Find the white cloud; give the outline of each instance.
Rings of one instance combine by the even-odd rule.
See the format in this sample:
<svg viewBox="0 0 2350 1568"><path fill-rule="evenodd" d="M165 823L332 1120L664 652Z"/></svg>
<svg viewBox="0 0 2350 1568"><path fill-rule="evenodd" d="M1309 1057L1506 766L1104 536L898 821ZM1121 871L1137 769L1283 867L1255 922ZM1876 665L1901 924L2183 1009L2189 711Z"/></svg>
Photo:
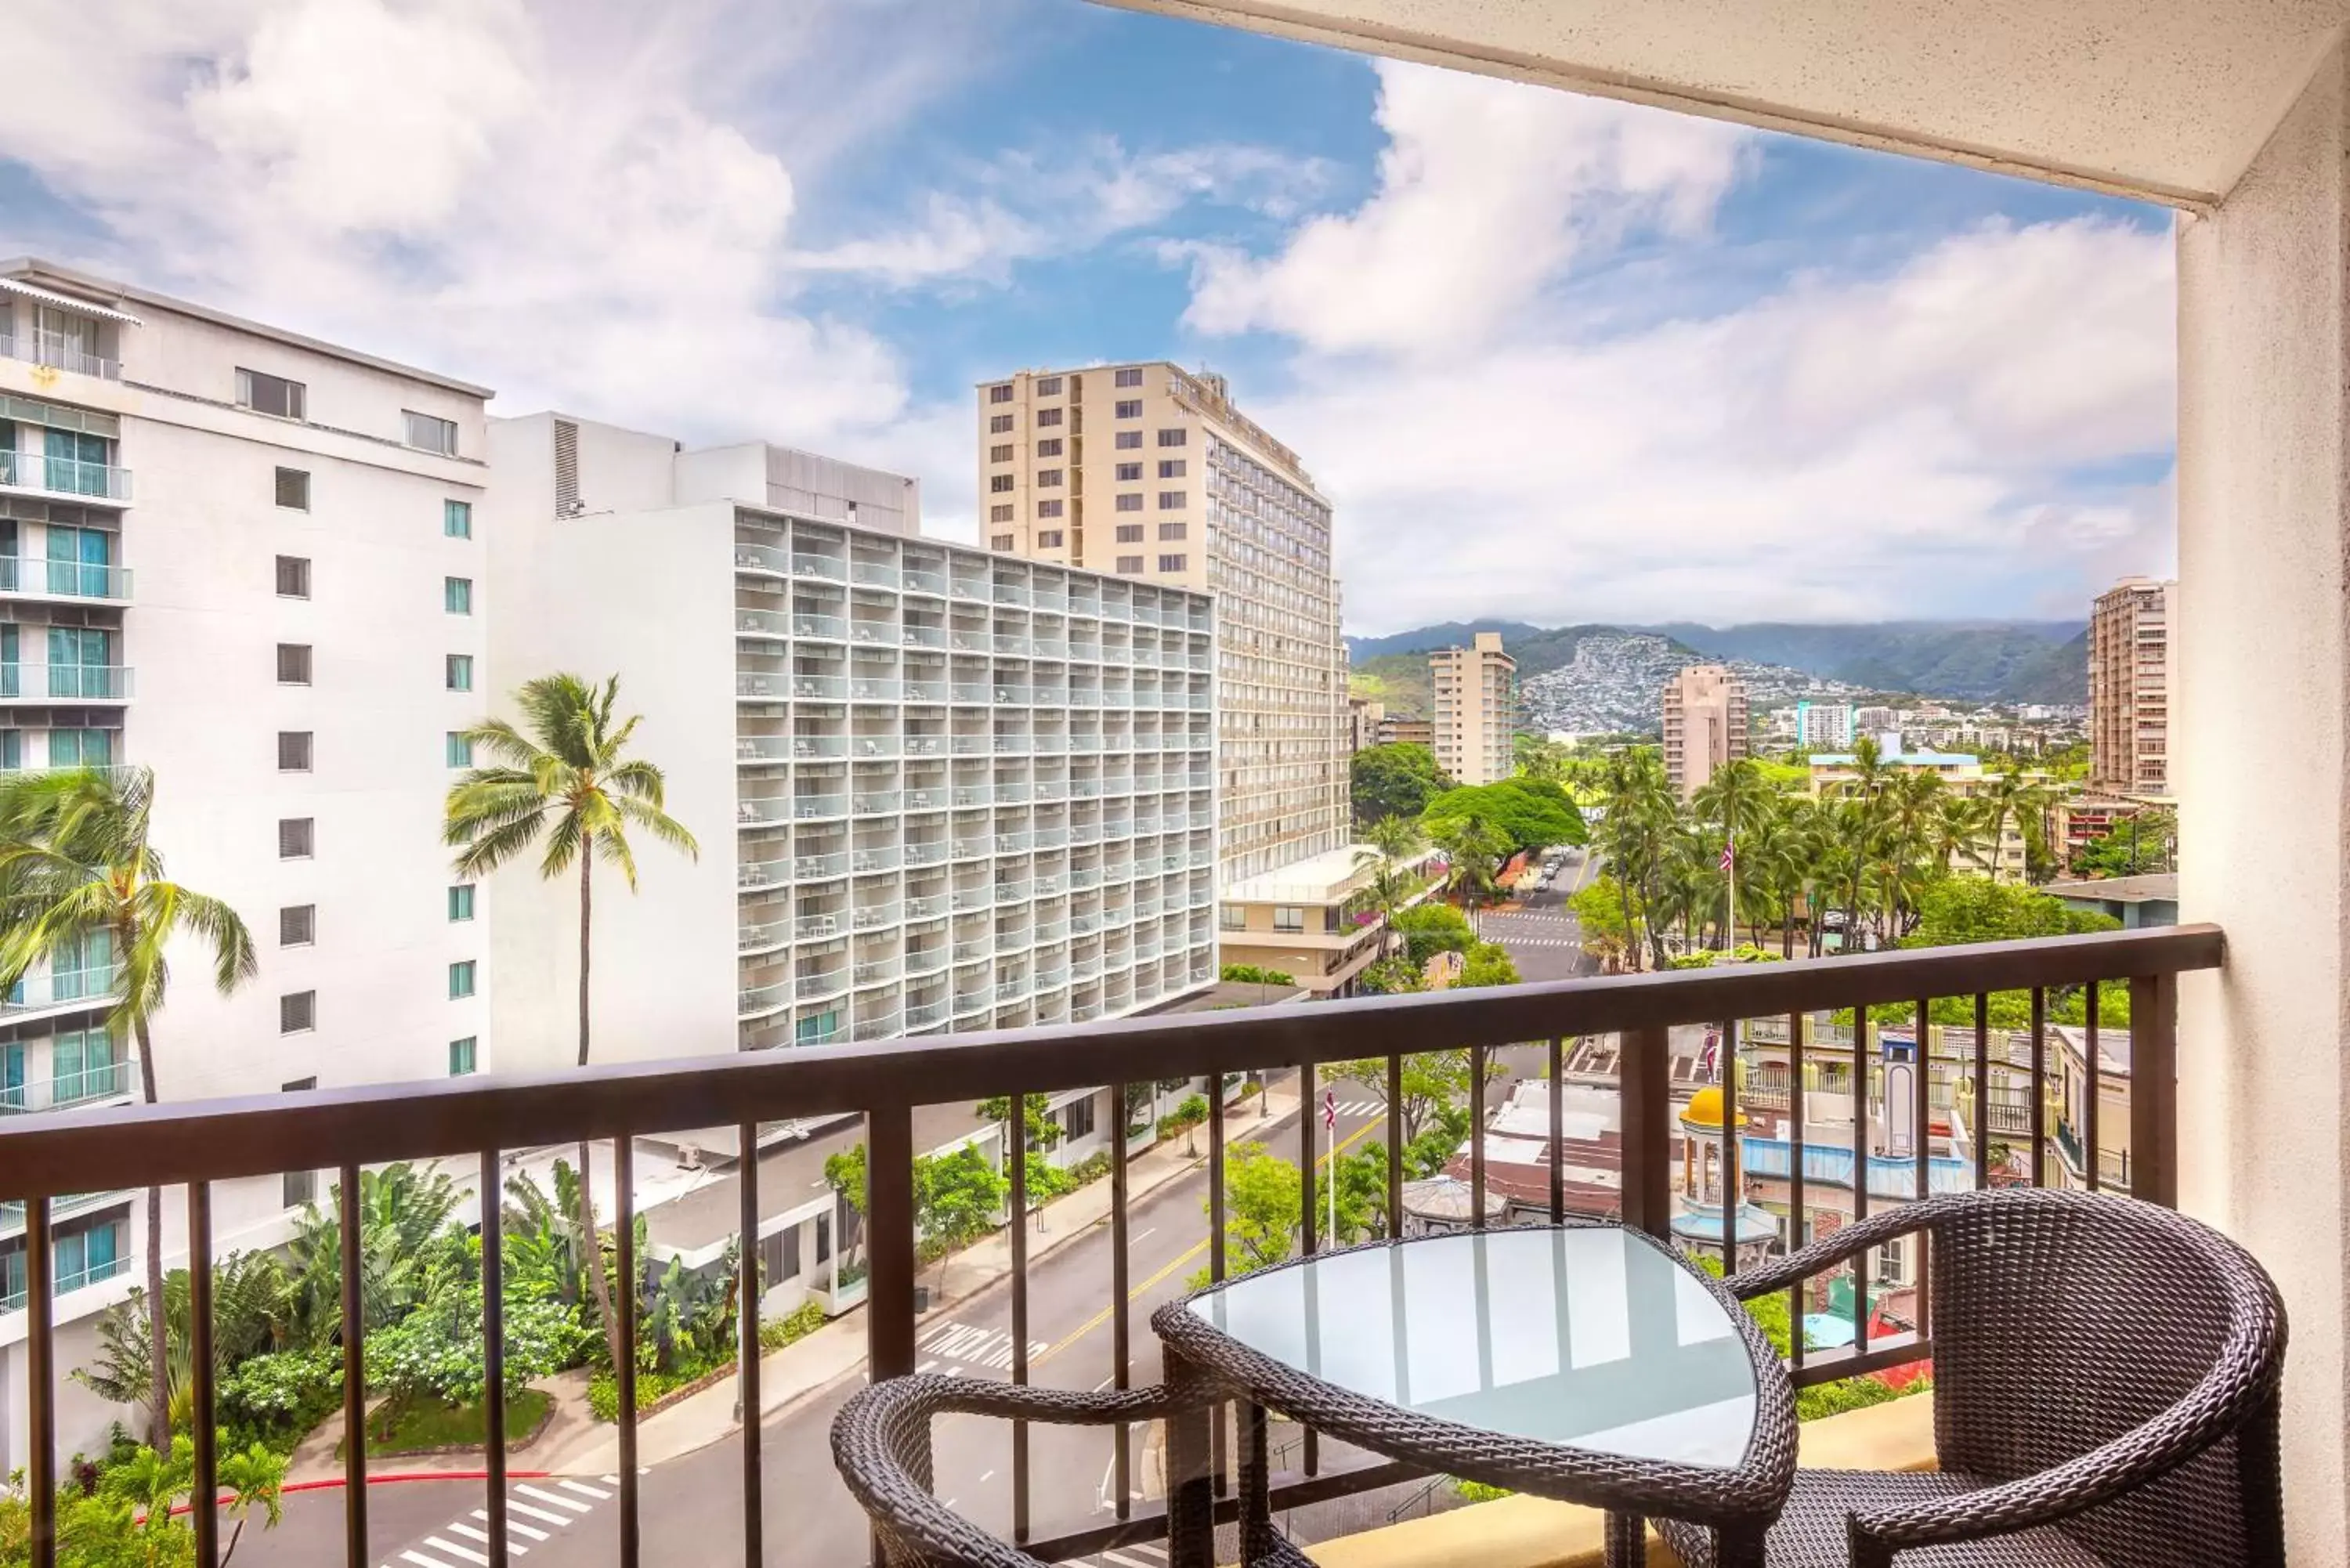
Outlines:
<svg viewBox="0 0 2350 1568"><path fill-rule="evenodd" d="M1225 247L1197 250L1189 325L1212 335L1263 329L1293 336L1319 352L1369 351L1440 357L1478 352L1572 262L1645 225L1685 239L1701 234L1740 166L1750 134L1731 126L1409 64L1381 63L1378 120L1390 141L1379 162L1378 192L1355 213L1317 216L1298 228L1279 255L1259 260Z"/></svg>
<svg viewBox="0 0 2350 1568"><path fill-rule="evenodd" d="M2168 484L2074 483L2079 465L2158 462L2172 440L2172 290L2168 238L2109 223L2080 221L2021 228L1997 224L1944 239L1887 278L1807 278L1739 310L1590 340L1556 313L1523 311L1514 337L1465 361L1303 355L1290 392L1252 410L1305 453L1336 506L1350 624L1367 632L1476 614L1538 620L1825 618L2075 612L2112 571L2159 564L2170 548Z"/></svg>

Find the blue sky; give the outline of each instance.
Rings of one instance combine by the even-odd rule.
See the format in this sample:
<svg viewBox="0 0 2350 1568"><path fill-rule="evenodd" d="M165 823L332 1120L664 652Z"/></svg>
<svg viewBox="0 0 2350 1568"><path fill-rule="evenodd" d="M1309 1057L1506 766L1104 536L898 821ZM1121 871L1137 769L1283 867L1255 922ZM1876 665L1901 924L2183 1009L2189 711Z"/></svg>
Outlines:
<svg viewBox="0 0 2350 1568"><path fill-rule="evenodd" d="M934 531L972 535L972 383L1015 366L1161 356L1224 370L1246 408L1301 451L1336 507L1352 631L1482 615L1540 621L2076 615L2112 576L2170 565L2173 291L2168 213L2080 193L1063 0L698 0L658 11L611 0L213 0L103 16L68 0L26 0L19 86L1 104L0 251L34 250L498 386L504 413L552 405L704 441L764 436L919 473Z"/></svg>

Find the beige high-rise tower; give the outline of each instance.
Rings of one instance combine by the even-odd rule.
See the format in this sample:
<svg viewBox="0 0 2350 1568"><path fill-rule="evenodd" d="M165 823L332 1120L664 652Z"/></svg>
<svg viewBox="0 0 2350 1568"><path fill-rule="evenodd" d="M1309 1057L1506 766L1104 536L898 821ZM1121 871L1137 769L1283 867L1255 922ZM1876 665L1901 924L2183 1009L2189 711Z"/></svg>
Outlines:
<svg viewBox="0 0 2350 1568"><path fill-rule="evenodd" d="M2089 632L2088 663L2091 744L2090 786L2095 789L2122 794L2168 794L2168 698L2175 685L2176 654L2171 637L2177 583L2136 576L2126 578L2095 600Z"/></svg>
<svg viewBox="0 0 2350 1568"><path fill-rule="evenodd" d="M1471 647L1440 649L1430 655L1432 676L1434 748L1438 766L1461 784L1485 784L1508 777L1514 770L1513 740L1516 719L1516 667L1497 632L1474 633Z"/></svg>
<svg viewBox="0 0 2350 1568"><path fill-rule="evenodd" d="M1707 664L1686 667L1664 690L1662 701L1663 751L1669 781L1684 800L1694 794L1725 762L1750 755L1748 700L1742 686L1726 666Z"/></svg>
<svg viewBox="0 0 2350 1568"><path fill-rule="evenodd" d="M1234 408L1222 378L1152 362L1021 373L978 387L977 419L982 544L996 551L1214 594L1216 605L1220 875L1224 886L1341 848L1351 841L1345 658L1331 551L1331 512L1295 454Z"/></svg>

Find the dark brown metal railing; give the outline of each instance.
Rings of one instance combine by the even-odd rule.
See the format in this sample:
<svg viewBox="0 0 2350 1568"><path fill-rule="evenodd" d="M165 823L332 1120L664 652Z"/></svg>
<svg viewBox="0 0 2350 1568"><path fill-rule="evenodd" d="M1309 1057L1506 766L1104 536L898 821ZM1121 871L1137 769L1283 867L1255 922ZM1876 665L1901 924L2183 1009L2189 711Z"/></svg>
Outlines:
<svg viewBox="0 0 2350 1568"><path fill-rule="evenodd" d="M1469 1047L1475 1060L1471 1212L1482 1226L1487 1197L1482 1067L1491 1051L1531 1044L1546 1051L1551 1147L1547 1217L1564 1220L1564 1041L1575 1036L1617 1034L1622 1221L1662 1236L1672 1220L1670 1028L1683 1024L1721 1029L1723 1266L1735 1268L1743 1185L1734 1061L1741 1020L1786 1020L1794 1104L1788 1180L1798 1243L1806 1210L1802 1107L1805 1014L1891 1003L1915 1008L1915 1194L1929 1190L1929 1009L1933 997L1973 996L1976 1104L1989 1102L1988 996L2031 992L2032 1179L2045 1179L2046 991L2126 982L2131 1003L2130 1180L2137 1197L2174 1202L2177 975L2222 962L2221 932L2192 927L1008 1031L962 1036L596 1067L557 1075L321 1090L305 1095L83 1110L0 1121L0 1198L25 1201L30 1382L29 1515L34 1568L54 1568L56 1387L49 1240L52 1203L92 1187L188 1186L196 1411L212 1409L210 1183L304 1168L340 1168L345 1324L360 1324L359 1169L394 1160L469 1158L481 1162L484 1258L497 1258L500 1151L612 1139L619 1279L635 1281L630 1136L733 1126L742 1141L738 1303L757 1301L759 1125L861 1114L867 1147L868 1350L871 1376L910 1373L916 1357L912 1114L916 1106L1010 1096L1013 1214L1025 1216L1024 1096L1112 1085L1115 1381L1129 1379L1125 1081L1204 1077L1209 1084L1208 1245L1211 1278L1226 1273L1224 1075L1277 1066L1297 1069L1305 1249L1319 1247L1314 1070L1333 1061L1386 1058L1388 1215L1401 1223L1402 1058L1429 1050ZM1805 1352L1800 1299L1793 1300L1794 1377L1812 1384L1929 1355L1929 1324L1872 1349L1866 1268L1856 1268L1850 1353ZM345 1351L346 1564L370 1563L365 1480L365 1334L353 1330ZM741 1312L744 1561L764 1560L756 1313ZM1159 1532L1160 1519L1132 1509L1130 1436L1116 1435L1116 1521L1028 1543L1038 1555L1065 1559ZM624 1356L619 1381L619 1563L637 1564L640 1530L633 1365ZM1274 1505L1295 1507L1403 1479L1406 1468L1382 1464L1324 1476L1309 1433L1303 1478L1284 1478ZM1868 1033L1853 1031L1853 1210L1864 1215L1868 1197ZM508 1560L504 1422L494 1407L489 1419L488 1555ZM1012 1227L1013 1377L1029 1376L1025 1224ZM1014 1533L1032 1536L1027 1432L1013 1432ZM501 1387L498 1290L484 1290L489 1388ZM214 1496L218 1456L198 1437L194 1496ZM1262 1412L1243 1419L1241 1464L1263 1464ZM2096 1055L2092 1033L2085 1139L2096 1172ZM1228 1508L1233 1459L1218 1421L1213 1465ZM614 1293L631 1344L636 1291ZM1978 1128L1973 1180L1992 1177ZM200 1543L213 1543L210 1509L196 1509Z"/></svg>

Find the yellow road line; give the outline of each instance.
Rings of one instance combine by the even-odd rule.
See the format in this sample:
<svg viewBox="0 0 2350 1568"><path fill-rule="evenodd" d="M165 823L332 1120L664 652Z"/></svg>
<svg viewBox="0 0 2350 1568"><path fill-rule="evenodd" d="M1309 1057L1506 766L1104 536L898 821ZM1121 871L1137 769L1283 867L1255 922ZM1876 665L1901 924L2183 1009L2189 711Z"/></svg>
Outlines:
<svg viewBox="0 0 2350 1568"><path fill-rule="evenodd" d="M1208 1251L1210 1241L1203 1238L1129 1291L1128 1301L1138 1300L1178 1270ZM1100 1310L1079 1327L1031 1359L1031 1368L1044 1363L1112 1319L1115 1303ZM1341 1152L1367 1133L1384 1125L1385 1116L1368 1122L1337 1144L1336 1149L1317 1157L1316 1167L1326 1166L1332 1152Z"/></svg>

